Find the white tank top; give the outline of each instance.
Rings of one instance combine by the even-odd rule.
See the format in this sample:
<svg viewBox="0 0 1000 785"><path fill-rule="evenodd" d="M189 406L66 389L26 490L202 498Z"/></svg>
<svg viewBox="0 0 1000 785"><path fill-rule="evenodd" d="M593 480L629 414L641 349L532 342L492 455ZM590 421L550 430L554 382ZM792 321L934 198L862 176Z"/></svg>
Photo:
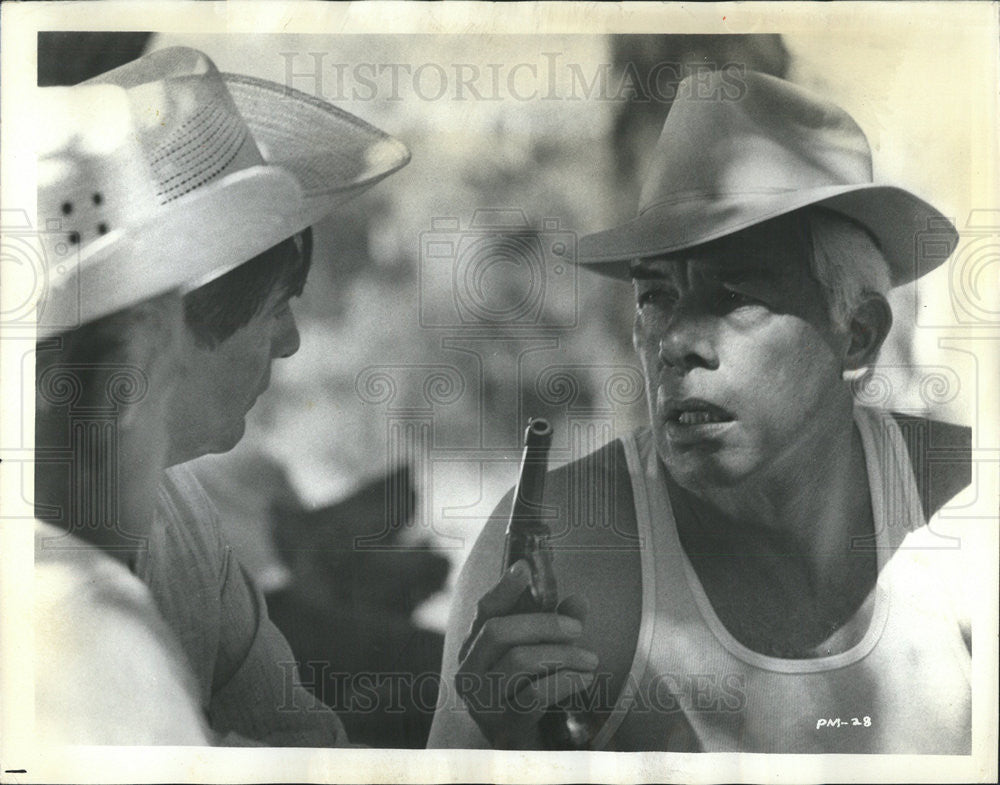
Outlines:
<svg viewBox="0 0 1000 785"><path fill-rule="evenodd" d="M750 650L730 635L717 617L680 542L661 465L648 432L623 439L633 488L639 535L642 543L642 613L636 653L625 687L611 716L595 739L595 749L800 753L912 753L969 754L971 743L970 655L940 567L953 568L961 557L953 542L928 536L909 457L899 429L889 415L858 407L854 416L863 442L875 524L875 542L879 571L869 628L856 645L837 654L808 659L779 659Z"/></svg>

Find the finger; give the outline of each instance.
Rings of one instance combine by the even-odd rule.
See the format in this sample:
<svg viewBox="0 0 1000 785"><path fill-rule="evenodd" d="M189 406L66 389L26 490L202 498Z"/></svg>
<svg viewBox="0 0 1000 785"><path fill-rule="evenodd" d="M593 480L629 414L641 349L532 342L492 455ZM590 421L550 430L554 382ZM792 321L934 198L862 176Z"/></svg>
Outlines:
<svg viewBox="0 0 1000 785"><path fill-rule="evenodd" d="M501 615L514 607L519 597L530 584L531 572L528 563L523 559L517 561L506 571L497 584L481 597L477 605L477 613L470 626L470 630L459 650L458 662L464 660L469 649L484 623L494 616Z"/></svg>
<svg viewBox="0 0 1000 785"><path fill-rule="evenodd" d="M478 634L467 651L467 656L462 662L462 670L481 673L492 670L494 664L504 656L511 647L543 643L569 643L582 634L582 624L574 618L550 613L530 614L518 614L488 619L482 626Z"/></svg>
<svg viewBox="0 0 1000 785"><path fill-rule="evenodd" d="M585 623L589 612L589 603L583 595L575 594L562 599L555 611L559 614L572 617L581 622L581 624Z"/></svg>
<svg viewBox="0 0 1000 785"><path fill-rule="evenodd" d="M525 589L531 584L531 568L526 560L520 559L507 570L496 585L480 598L477 608L477 617L481 616L487 618L506 614L512 611Z"/></svg>
<svg viewBox="0 0 1000 785"><path fill-rule="evenodd" d="M525 721L536 721L547 708L563 701L575 694L589 688L596 676L591 672L582 672L567 670L561 670L528 684L510 699L509 706L511 711L524 716Z"/></svg>
<svg viewBox="0 0 1000 785"><path fill-rule="evenodd" d="M504 694L508 696L514 695L530 682L549 675L559 670L565 670L583 672L593 672L600 661L595 652L576 646L536 645L514 647L498 662L493 672L501 674Z"/></svg>

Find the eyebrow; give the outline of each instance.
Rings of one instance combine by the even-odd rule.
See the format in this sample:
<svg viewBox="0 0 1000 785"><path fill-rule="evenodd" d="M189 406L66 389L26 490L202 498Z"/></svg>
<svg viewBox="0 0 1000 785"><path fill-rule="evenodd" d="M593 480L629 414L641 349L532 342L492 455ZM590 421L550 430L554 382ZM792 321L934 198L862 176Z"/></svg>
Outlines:
<svg viewBox="0 0 1000 785"><path fill-rule="evenodd" d="M772 280L776 277L773 269L763 264L747 264L735 268L719 265L711 267L709 274L713 277L726 282L740 283L752 280ZM668 277L664 270L651 267L648 263L639 263L630 270L630 275L633 280L643 281L648 280L662 280ZM684 260L665 260L679 263Z"/></svg>
<svg viewBox="0 0 1000 785"><path fill-rule="evenodd" d="M634 280L649 280L662 279L666 277L664 273L660 271L651 269L647 266L643 265L632 266L630 270L630 277Z"/></svg>

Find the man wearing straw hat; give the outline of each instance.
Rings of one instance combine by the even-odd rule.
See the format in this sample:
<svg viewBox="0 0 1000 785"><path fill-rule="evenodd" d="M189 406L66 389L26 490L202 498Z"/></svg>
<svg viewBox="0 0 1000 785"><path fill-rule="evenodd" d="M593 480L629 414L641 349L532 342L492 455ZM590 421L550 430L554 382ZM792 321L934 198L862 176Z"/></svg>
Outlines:
<svg viewBox="0 0 1000 785"><path fill-rule="evenodd" d="M166 415L170 441L165 472L146 549L137 554L134 571L151 589L161 613L177 635L196 679L198 699L221 743L281 746L331 746L348 743L338 717L300 685L289 645L267 615L263 596L237 561L221 532L218 514L191 472L179 464L205 454L230 450L243 435L246 414L269 383L271 362L298 350L298 334L289 301L300 293L310 266L311 226L346 201L406 164L410 154L399 141L331 105L283 86L245 76L220 73L208 57L192 48L161 49L88 82L124 89L137 124L133 138L137 159L122 167L122 186L116 194L89 194L71 204L72 215L82 214L81 229L72 241L119 246L136 268L102 284L112 296L126 290L132 277L193 259L212 259L214 271L183 298L184 321L175 390ZM97 288L80 293L83 299L101 295ZM133 218L130 228L121 227L122 214Z"/></svg>
<svg viewBox="0 0 1000 785"><path fill-rule="evenodd" d="M969 753L971 636L961 591L963 543L927 521L969 482L969 430L919 417L879 411L856 403L852 394L876 359L893 321L886 291L913 281L943 262L958 242L954 227L927 203L904 190L874 183L868 140L844 110L782 79L748 72L742 94L729 98L716 72L708 80L683 80L651 160L635 220L581 239L579 261L597 273L633 281L635 297L634 345L645 375L651 425L549 475L545 487L558 583L565 598L559 614L516 614L512 609L532 577L522 562L499 579L509 496L487 524L460 577L445 646L442 682L456 689L435 716L431 745L539 748L552 742L538 728L545 707L562 700L585 716L590 749L805 753Z"/></svg>
<svg viewBox="0 0 1000 785"><path fill-rule="evenodd" d="M134 188L143 164L135 144L141 119L126 90L112 84L40 89L32 105L38 157L38 223L46 288L39 302L36 353L35 487L34 648L35 739L43 744L182 745L208 744L213 738L199 703L195 679L177 639L160 614L149 589L131 571L147 544L169 446L166 413L181 358L182 292L192 281L205 281L226 271L215 256L193 253L176 260L162 248L147 248L137 261L122 239L144 230L141 194Z"/></svg>

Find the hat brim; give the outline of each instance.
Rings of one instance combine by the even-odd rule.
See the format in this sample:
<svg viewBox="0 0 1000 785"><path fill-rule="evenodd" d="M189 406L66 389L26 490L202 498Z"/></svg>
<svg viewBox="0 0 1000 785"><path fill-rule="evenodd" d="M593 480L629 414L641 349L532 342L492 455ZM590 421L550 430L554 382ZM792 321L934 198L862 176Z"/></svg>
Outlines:
<svg viewBox="0 0 1000 785"><path fill-rule="evenodd" d="M242 75L225 73L222 77L241 115L245 119L266 163L284 169L298 181L304 200L304 213L298 231L328 215L339 205L354 197L410 162L410 152L402 142L355 116L317 98L279 84Z"/></svg>
<svg viewBox="0 0 1000 785"><path fill-rule="evenodd" d="M670 202L652 205L637 217L616 227L580 238L577 263L604 275L624 279L630 278L630 264L636 260L676 253L718 239L808 206L822 206L841 213L865 226L877 240L890 268L890 279L893 287L911 282L944 263L957 246L958 234L953 224L931 205L908 191L892 186L869 184L851 184L793 191L745 193L718 195L693 194Z"/></svg>
<svg viewBox="0 0 1000 785"><path fill-rule="evenodd" d="M410 151L398 140L354 116L320 100L278 84L241 75L223 74L223 78L266 163L225 176L172 202L144 222L111 233L80 249L76 259L64 252L65 263L50 265L46 289L39 301L37 331L39 337L64 331L175 289L189 291L219 277L285 239L314 224L409 162ZM64 238L52 237L46 251L53 259L68 248Z"/></svg>

